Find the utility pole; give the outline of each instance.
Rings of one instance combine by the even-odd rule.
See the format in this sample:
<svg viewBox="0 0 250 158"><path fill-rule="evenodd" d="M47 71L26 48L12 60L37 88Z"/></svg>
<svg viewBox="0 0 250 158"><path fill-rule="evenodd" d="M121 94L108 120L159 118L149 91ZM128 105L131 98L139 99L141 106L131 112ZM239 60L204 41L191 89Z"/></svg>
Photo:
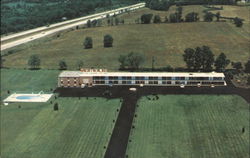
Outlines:
<svg viewBox="0 0 250 158"><path fill-rule="evenodd" d="M155 57L153 55L152 60L152 70L154 70Z"/></svg>

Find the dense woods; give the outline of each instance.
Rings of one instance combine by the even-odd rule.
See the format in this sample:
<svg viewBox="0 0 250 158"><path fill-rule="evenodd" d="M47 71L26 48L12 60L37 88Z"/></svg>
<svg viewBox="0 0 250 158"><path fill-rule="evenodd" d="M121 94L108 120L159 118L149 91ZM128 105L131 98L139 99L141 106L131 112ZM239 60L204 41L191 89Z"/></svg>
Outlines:
<svg viewBox="0 0 250 158"><path fill-rule="evenodd" d="M103 11L109 9L117 8L122 6L137 3L140 1L138 0L91 0L93 1L85 0L76 0L72 1L68 0L63 1L61 0L1 0L1 35L12 32L17 32L30 29L41 26L47 26L53 23L60 22L64 20L75 18L97 12Z"/></svg>

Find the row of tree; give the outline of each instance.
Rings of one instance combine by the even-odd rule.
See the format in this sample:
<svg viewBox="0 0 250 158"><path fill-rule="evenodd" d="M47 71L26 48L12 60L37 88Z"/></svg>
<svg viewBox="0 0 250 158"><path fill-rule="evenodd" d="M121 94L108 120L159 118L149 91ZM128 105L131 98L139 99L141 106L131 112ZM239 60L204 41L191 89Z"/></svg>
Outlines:
<svg viewBox="0 0 250 158"><path fill-rule="evenodd" d="M176 5L178 6L183 5L198 5L207 4L209 5L218 4L216 5L221 4L227 5L230 4L237 4L235 3L239 0L188 0L184 1L170 0L145 0L146 4L146 8L147 7L154 10L163 10L165 11L169 9L171 7L169 6Z"/></svg>
<svg viewBox="0 0 250 158"><path fill-rule="evenodd" d="M214 66L216 71L225 71L226 67L230 64L230 60L228 59L224 53L219 54L216 58L211 50L208 46L203 46L201 47L197 47L194 49L192 48L188 48L184 50L183 59L185 62L188 70L184 68L180 69L182 70L198 72L196 71L206 71L204 72L212 71ZM145 61L145 57L144 54L131 52L131 53L124 55L120 55L118 59L118 60L120 64L120 70L138 70L142 65ZM39 69L41 64L41 60L39 56L37 55L31 55L27 63L31 70L32 69ZM250 73L250 59L244 64L245 68L243 68L243 64L240 62L231 62L233 68L239 71L239 72L243 70L247 73ZM64 70L68 68L66 61L64 60L60 60L58 64L60 70ZM168 66L162 69L157 69L160 71L174 71L174 69L170 66ZM80 69L83 67L83 61L79 60L76 63L77 68ZM154 69L153 62L154 64L155 59L153 59L152 62L152 69ZM2 66L2 57L1 59L1 68ZM176 71L180 71L177 68Z"/></svg>
<svg viewBox="0 0 250 158"><path fill-rule="evenodd" d="M113 42L114 40L112 36L108 34L104 36L104 40L103 41L104 47L112 47L113 46ZM86 37L83 44L85 49L89 49L93 48L93 41L91 37Z"/></svg>
<svg viewBox="0 0 250 158"><path fill-rule="evenodd" d="M220 53L215 59L215 56L212 51L208 46L204 46L200 47L196 47L195 49L191 48L188 48L184 50L183 58L189 71L203 71L207 72L213 70L213 67L215 67L215 70L218 71L225 71L226 67L230 64L230 60L228 59L224 53ZM243 69L242 63L240 62L231 62L233 68L234 68L239 71L239 70ZM250 59L245 65L245 72L249 73L250 71Z"/></svg>
<svg viewBox="0 0 250 158"><path fill-rule="evenodd" d="M166 23L170 22L171 23L187 22L196 22L200 20L199 15L197 12L191 12L186 14L184 19L182 15L183 13L183 9L181 6L177 7L176 12L169 15L169 17L166 16L164 22L159 15L152 16L154 15L152 14L143 14L140 19L136 19L136 23L149 24L153 21L153 23L162 23L162 22ZM218 13L214 14L210 12L205 12L204 16L203 18L205 22L212 22L214 19L215 16L216 20L216 21L220 21L221 16L219 11ZM237 27L241 27L243 24L243 19L236 17L237 18L233 18L234 23Z"/></svg>
<svg viewBox="0 0 250 158"><path fill-rule="evenodd" d="M37 70L35 69L40 69L41 61L40 57L37 55L31 55L29 59L28 60L28 66L31 68L29 69ZM58 62L59 70L66 70L68 68L67 64L65 60L61 60ZM80 70L83 66L84 63L82 62L84 61L78 60L76 64L77 68Z"/></svg>

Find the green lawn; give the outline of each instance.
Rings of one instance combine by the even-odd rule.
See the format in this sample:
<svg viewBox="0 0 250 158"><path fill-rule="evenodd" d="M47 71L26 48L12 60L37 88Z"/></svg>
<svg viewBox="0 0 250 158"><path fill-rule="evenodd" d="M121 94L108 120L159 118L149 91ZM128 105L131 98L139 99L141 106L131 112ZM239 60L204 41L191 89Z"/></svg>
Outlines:
<svg viewBox="0 0 250 158"><path fill-rule="evenodd" d="M9 94L7 94L8 89L11 93L18 92L29 92L29 93L33 92L37 92L41 91L48 92L52 89L55 89L57 86L57 76L58 76L60 72L56 70L39 70L33 71L29 70L17 69L1 69L1 97L5 97Z"/></svg>
<svg viewBox="0 0 250 158"><path fill-rule="evenodd" d="M84 67L106 68L114 70L118 69L120 64L117 59L122 54L126 54L133 51L134 52L144 53L146 57L146 60L143 66L146 67L151 67L151 60L154 55L156 58L155 67L162 67L168 65L170 65L174 67L185 66L182 55L185 49L189 47L194 48L198 46L206 45L210 47L216 56L223 51L231 61L237 61L246 62L250 56L249 51L249 20L245 19L244 24L242 28L238 28L230 22L215 22L179 23L157 24L141 25L143 24L135 24L135 19L139 18L142 14L147 13L159 14L163 18L176 10L172 7L169 12L158 11L154 11L147 9L141 9L132 13L123 15L119 17L125 20L125 25L113 26L108 26L76 30L68 32L62 33L59 38L50 38L42 40L36 44L31 43L16 49L20 49L18 52L4 57L5 60L4 65L8 67L24 68L27 67L27 59L33 54L38 54L41 59L41 64L42 68L50 68L57 69L59 60L65 60L69 69L77 69L76 62L81 59L84 63ZM247 10L243 7L225 7L225 11L223 11L223 15L228 16L236 15L240 17L239 15L247 14ZM111 34L114 39L114 44L113 48L103 48L103 36L106 34ZM198 6L187 6L183 7L183 15L189 12L194 11L199 12L202 20L202 11L206 8L196 5ZM83 44L84 38L88 36L93 37L93 49L84 49Z"/></svg>
<svg viewBox="0 0 250 158"><path fill-rule="evenodd" d="M104 146L107 146L114 126L113 119L114 121L119 113L115 111L119 109L121 104L119 99L107 100L103 98L59 98L55 100L53 96L51 100L53 104L47 103L13 103L6 106L1 104L0 109L1 131L1 157L6 158L63 158L61 157L70 158L84 157L89 158L102 158L105 151ZM34 71L18 69L1 69L1 96L3 99L8 96L7 91L8 89L12 92L17 91L31 92L31 90L36 92L42 90L46 92L50 91L50 88L55 88L57 85L57 76L60 71L48 70L42 70ZM57 112L53 111L53 106L56 101L59 105L59 111ZM17 108L20 104L21 108Z"/></svg>
<svg viewBox="0 0 250 158"><path fill-rule="evenodd" d="M48 103L37 103L23 104L17 103L6 106L1 106L1 151L4 158L63 158L76 158L80 157L93 158L102 158L106 150L103 146L107 146L110 137L109 133L112 133L114 123L111 121L116 120L117 114L116 109L120 107L119 99L112 100L108 100L100 98L88 98L90 99L82 98L79 101L78 98L60 98L54 101L59 103L59 111L57 112L53 111L53 106ZM22 105L22 108L18 109L18 105Z"/></svg>
<svg viewBox="0 0 250 158"><path fill-rule="evenodd" d="M199 95L192 96L182 95L169 95L167 96L159 96L160 100L149 100L144 97L138 102L139 106L136 112L137 116L135 119L135 128L131 133L130 139L133 141L128 144L127 153L129 158L248 158L250 153L249 148L249 124L250 118L249 105L243 99L238 96L229 96L221 95L217 96ZM242 135L242 127L245 127L245 133Z"/></svg>

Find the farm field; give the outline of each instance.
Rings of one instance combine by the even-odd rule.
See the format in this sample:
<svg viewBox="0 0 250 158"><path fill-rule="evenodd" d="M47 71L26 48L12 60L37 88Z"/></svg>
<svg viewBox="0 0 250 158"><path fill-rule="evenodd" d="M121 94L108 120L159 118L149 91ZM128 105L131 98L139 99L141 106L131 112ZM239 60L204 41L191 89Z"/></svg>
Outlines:
<svg viewBox="0 0 250 158"><path fill-rule="evenodd" d="M120 108L120 99L108 100L100 98L81 98L80 100L77 98L58 98L57 100L53 100L53 103L57 102L59 105L59 111L57 112L53 111L53 105L48 103L37 103L23 104L17 103L6 106L1 106L1 155L6 158L26 158L30 157L43 158L47 157L50 158L76 158L80 157L97 158L102 158L106 150L103 146L107 146L114 124L112 121L116 119L118 113L116 109ZM21 108L17 107L21 104Z"/></svg>
<svg viewBox="0 0 250 158"><path fill-rule="evenodd" d="M139 106L136 111L136 116L134 122L135 127L132 131L130 137L131 142L129 142L127 149L127 154L129 158L151 158L155 157L160 158L171 158L175 157L182 158L203 158L207 157L220 158L248 158L250 153L249 149L250 145L249 138L249 104L239 96L215 95L217 96L199 95L190 96L184 95L170 95L166 96L159 96L159 100L152 100L155 96L147 96L152 99L148 101L147 97L143 97L138 103ZM245 129L245 133L242 133L243 126Z"/></svg>
<svg viewBox="0 0 250 158"><path fill-rule="evenodd" d="M134 12L120 16L119 17L125 20L125 25L113 26L106 26L104 21L104 26L95 28L81 29L63 33L58 38L43 40L33 45L28 43L27 46L21 46L16 48L17 52L13 54L4 57L4 66L15 68L26 68L28 58L33 54L38 54L41 59L41 67L46 68L57 69L59 60L65 60L68 66L68 69L76 69L76 62L81 59L84 63L84 67L108 68L116 71L119 67L118 57L122 54L126 54L130 52L137 52L145 54L146 60L143 66L146 67L151 67L151 60L154 55L156 58L155 67L162 67L168 65L175 67L181 67L185 66L182 55L184 50L189 47L194 48L198 46L206 45L210 47L217 56L220 52L224 52L231 61L237 61L246 62L250 56L249 51L249 38L250 32L248 28L249 24L248 20L244 21L243 28L237 28L230 22L213 22L209 23L205 22L187 23L148 24L150 25L134 24L136 19L138 19L142 14L147 13L159 14L163 20L165 16L176 9L171 7L169 12L157 11L153 11L146 8ZM194 11L199 12L201 19L203 14L202 11L207 8L198 5L196 6L183 6L183 15L189 12ZM103 49L103 36L106 34L111 34L114 39L114 46L111 48L107 48ZM83 42L86 36L89 36L93 38L93 49L83 49ZM236 7L233 11L238 13L237 15L245 14L246 10L245 7ZM229 8L227 12L230 12L231 8Z"/></svg>

